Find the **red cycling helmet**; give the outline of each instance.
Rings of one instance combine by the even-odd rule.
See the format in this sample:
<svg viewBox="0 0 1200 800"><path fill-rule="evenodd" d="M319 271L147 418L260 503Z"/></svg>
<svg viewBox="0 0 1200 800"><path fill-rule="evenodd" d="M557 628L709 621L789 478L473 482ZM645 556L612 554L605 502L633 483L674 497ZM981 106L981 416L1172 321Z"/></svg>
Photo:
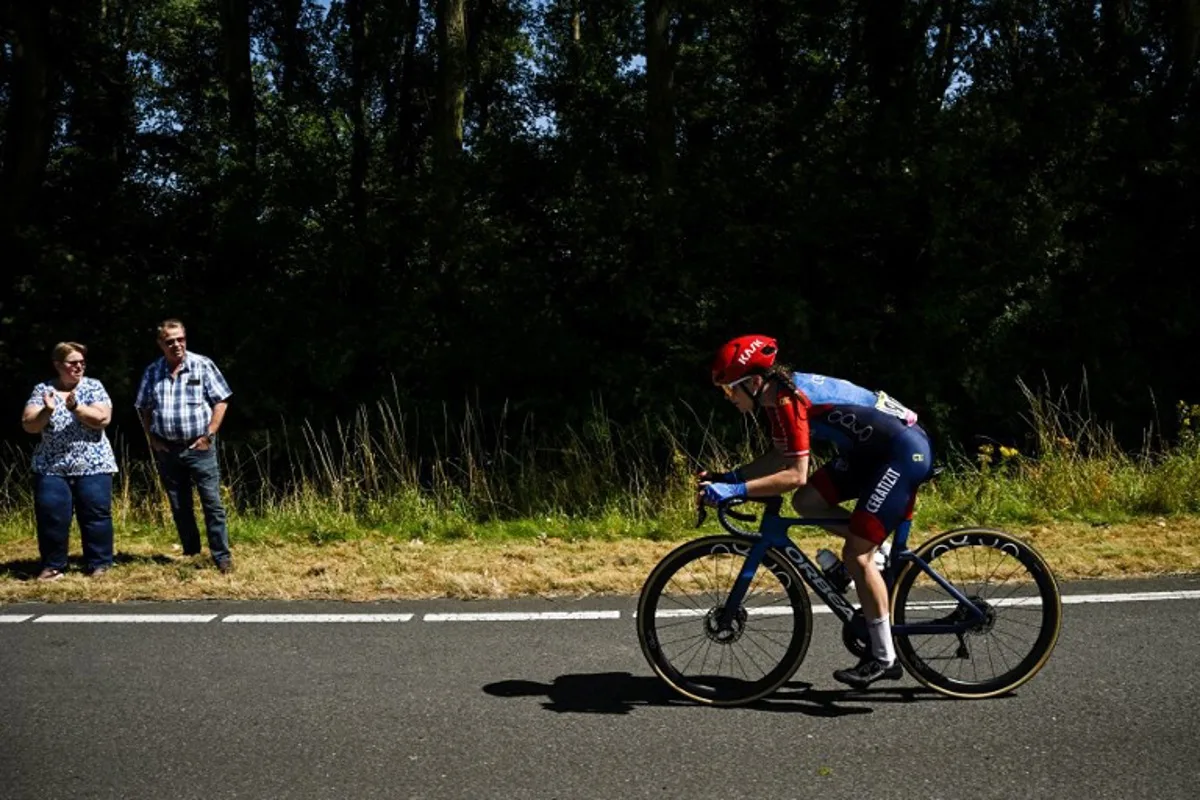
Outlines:
<svg viewBox="0 0 1200 800"><path fill-rule="evenodd" d="M746 335L733 339L725 344L717 351L711 366L713 383L727 385L749 375L763 373L774 364L777 353L777 341L769 336L757 335Z"/></svg>

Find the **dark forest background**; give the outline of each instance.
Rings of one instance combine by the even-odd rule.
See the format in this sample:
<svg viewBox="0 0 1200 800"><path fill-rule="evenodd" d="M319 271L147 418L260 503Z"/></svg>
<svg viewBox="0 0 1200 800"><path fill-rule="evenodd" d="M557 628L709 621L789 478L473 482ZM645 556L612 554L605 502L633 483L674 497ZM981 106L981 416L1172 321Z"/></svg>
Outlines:
<svg viewBox="0 0 1200 800"><path fill-rule="evenodd" d="M919 411L942 440L970 446L978 435L1019 440L1026 404L1017 382L1065 391L1135 447L1150 424L1171 433L1176 402L1200 400L1197 366L1200 234L1200 0L1045 2L1033 0L552 0L0 0L0 392L8 418L0 439L32 445L17 420L34 382L52 375L48 350L61 339L89 344L89 373L106 383L128 439L141 447L131 402L142 368L157 355L153 326L167 315L185 320L192 350L215 358L234 388L227 439L249 441L283 424L328 425L385 395L424 419L459 418L466 406L545 432L580 422L598 402L619 423L682 404L737 424L707 381L706 359L724 338L751 331L777 335L789 364L885 389Z"/></svg>

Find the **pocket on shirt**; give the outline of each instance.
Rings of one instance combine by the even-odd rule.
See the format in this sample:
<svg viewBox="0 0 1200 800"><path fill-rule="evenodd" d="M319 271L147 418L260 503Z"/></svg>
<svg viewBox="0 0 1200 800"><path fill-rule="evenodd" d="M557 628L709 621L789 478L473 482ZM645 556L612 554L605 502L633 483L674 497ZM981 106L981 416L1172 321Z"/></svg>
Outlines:
<svg viewBox="0 0 1200 800"><path fill-rule="evenodd" d="M190 405L200 405L204 403L204 397L203 386L199 384L191 385L186 386L186 402Z"/></svg>

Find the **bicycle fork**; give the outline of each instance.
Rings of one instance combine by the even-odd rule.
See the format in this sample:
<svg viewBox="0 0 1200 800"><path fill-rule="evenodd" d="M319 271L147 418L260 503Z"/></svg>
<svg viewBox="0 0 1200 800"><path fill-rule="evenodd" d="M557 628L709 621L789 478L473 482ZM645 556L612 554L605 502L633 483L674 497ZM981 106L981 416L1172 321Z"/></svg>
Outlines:
<svg viewBox="0 0 1200 800"><path fill-rule="evenodd" d="M732 629L748 592L750 585L763 561L765 555L771 544L765 536L753 542L747 549L741 568L732 588L726 597L716 621L719 631L725 631Z"/></svg>

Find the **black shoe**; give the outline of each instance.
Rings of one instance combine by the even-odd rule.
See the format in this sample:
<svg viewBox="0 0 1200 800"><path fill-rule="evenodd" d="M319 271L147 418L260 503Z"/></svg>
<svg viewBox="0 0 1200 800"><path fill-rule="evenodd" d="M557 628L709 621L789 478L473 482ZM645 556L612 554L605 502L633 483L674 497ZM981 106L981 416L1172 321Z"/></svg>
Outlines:
<svg viewBox="0 0 1200 800"><path fill-rule="evenodd" d="M870 658L862 661L853 668L834 671L833 677L838 681L856 688L863 688L880 679L897 680L901 678L903 674L902 666L898 662L894 662L891 666L887 666L877 658Z"/></svg>
<svg viewBox="0 0 1200 800"><path fill-rule="evenodd" d="M216 561L216 566L219 571L224 574L232 573L234 569L232 558L226 558Z"/></svg>

